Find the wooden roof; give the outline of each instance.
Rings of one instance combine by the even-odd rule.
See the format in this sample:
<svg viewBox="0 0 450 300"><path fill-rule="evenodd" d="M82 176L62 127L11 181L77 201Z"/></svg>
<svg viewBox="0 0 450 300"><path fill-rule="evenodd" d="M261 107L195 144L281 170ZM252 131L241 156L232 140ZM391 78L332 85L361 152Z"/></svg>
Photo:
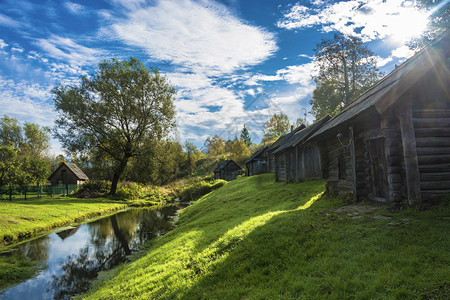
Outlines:
<svg viewBox="0 0 450 300"><path fill-rule="evenodd" d="M236 170L242 170L242 169L237 163L232 160L226 160L221 162L220 162L217 168L213 170L215 171L213 172L218 172L224 169L229 164L234 164Z"/></svg>
<svg viewBox="0 0 450 300"><path fill-rule="evenodd" d="M279 153L289 148L298 146L299 145L303 143L313 134L324 125L327 121L331 119L330 115L326 115L326 116L307 127L299 131L298 131L289 138L279 147L272 153L274 154Z"/></svg>
<svg viewBox="0 0 450 300"><path fill-rule="evenodd" d="M87 176L76 164L72 163L62 162L54 172L49 176L49 180L56 174L61 167L65 165L71 172L73 172L77 179L82 180L87 180L89 179Z"/></svg>
<svg viewBox="0 0 450 300"><path fill-rule="evenodd" d="M268 149L268 146L264 146L264 147L256 151L249 159L244 162L246 163L251 162L253 160L257 157L263 152L267 149Z"/></svg>
<svg viewBox="0 0 450 300"><path fill-rule="evenodd" d="M280 146L289 138L293 135L300 130L301 130L306 127L304 124L302 124L293 130L283 135L279 138L270 146L269 145L268 151L272 152L275 150Z"/></svg>
<svg viewBox="0 0 450 300"><path fill-rule="evenodd" d="M394 104L397 99L411 87L416 82L436 65L444 65L446 76L449 76L448 64L449 48L450 50L449 39L449 29L441 35L382 79L351 103L348 105L339 113L330 120L309 139L313 139L339 125L353 119L360 114L370 108L375 108L381 114Z"/></svg>

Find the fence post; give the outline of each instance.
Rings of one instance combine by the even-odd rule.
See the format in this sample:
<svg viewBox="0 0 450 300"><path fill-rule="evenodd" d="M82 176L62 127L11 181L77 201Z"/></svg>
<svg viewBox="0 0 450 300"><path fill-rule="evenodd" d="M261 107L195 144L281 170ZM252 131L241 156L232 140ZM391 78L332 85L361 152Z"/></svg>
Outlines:
<svg viewBox="0 0 450 300"><path fill-rule="evenodd" d="M69 196L69 191L68 184L66 184L66 195Z"/></svg>
<svg viewBox="0 0 450 300"><path fill-rule="evenodd" d="M24 200L27 200L27 186L25 185L23 189L24 191Z"/></svg>
<svg viewBox="0 0 450 300"><path fill-rule="evenodd" d="M13 187L9 186L9 201L12 201L12 188Z"/></svg>

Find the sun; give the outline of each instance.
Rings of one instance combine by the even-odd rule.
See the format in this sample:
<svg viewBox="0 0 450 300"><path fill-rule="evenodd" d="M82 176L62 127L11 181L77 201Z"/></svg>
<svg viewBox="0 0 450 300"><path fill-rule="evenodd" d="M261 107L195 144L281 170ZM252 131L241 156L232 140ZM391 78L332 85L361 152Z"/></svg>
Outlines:
<svg viewBox="0 0 450 300"><path fill-rule="evenodd" d="M429 11L420 10L412 4L408 6L404 6L402 7L394 13L389 13L385 15L388 20L386 20L389 25L387 29L391 41L401 44L403 44L413 38L419 37L426 29L429 23Z"/></svg>

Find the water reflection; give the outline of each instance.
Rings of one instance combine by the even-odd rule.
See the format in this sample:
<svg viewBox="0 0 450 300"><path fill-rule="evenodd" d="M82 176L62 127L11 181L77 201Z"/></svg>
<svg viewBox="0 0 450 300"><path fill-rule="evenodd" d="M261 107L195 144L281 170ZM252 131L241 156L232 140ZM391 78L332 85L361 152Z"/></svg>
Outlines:
<svg viewBox="0 0 450 300"><path fill-rule="evenodd" d="M168 207L160 210L140 209L133 209L123 212L86 224L40 238L20 245L12 252L2 255L23 255L28 258L37 261L45 262L46 268L35 277L3 292L0 296L1 299L68 299L70 296L87 290L92 279L96 278L99 271L107 270L127 260L127 255L137 250L140 245L148 240L161 235L174 228L171 221L177 209L173 207Z"/></svg>

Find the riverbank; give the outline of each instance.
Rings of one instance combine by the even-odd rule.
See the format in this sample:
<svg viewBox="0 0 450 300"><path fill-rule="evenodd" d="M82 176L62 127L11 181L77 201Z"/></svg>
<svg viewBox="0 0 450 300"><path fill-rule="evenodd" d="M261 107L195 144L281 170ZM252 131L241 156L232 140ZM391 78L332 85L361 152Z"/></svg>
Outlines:
<svg viewBox="0 0 450 300"><path fill-rule="evenodd" d="M203 197L181 212L177 228L160 238L151 241L147 246L147 252L131 264L122 266L108 273L111 278L100 281L87 297L94 299L100 298L187 299L210 298L217 299L262 298L449 298L450 259L447 254L450 249L448 234L450 228L448 204L425 211L410 209L399 211L391 211L387 208L364 204L349 205L342 199L322 196L324 189L323 180L295 184L275 183L271 174L240 178Z"/></svg>
<svg viewBox="0 0 450 300"><path fill-rule="evenodd" d="M45 198L19 201L0 201L0 247L6 246L13 243L40 235L50 230L70 224L82 221L86 219L116 211L128 207L127 202L113 200L105 198L85 199L65 197L49 197Z"/></svg>

